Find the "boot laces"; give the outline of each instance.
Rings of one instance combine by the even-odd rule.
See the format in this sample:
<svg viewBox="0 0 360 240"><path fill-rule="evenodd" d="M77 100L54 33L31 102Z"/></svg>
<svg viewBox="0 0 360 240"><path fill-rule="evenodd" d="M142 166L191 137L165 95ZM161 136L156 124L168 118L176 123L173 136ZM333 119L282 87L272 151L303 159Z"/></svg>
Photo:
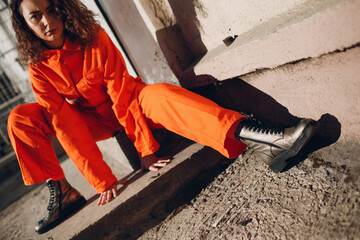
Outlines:
<svg viewBox="0 0 360 240"><path fill-rule="evenodd" d="M51 184L51 182L48 186L50 191L50 198L49 203L47 208L49 212L50 211L51 211L55 202L56 202L56 198L55 193L56 190L54 184Z"/></svg>
<svg viewBox="0 0 360 240"><path fill-rule="evenodd" d="M265 134L282 134L284 130L279 127L272 126L268 126L264 124L259 124L258 122L251 120L244 120L241 125L241 127L250 131Z"/></svg>

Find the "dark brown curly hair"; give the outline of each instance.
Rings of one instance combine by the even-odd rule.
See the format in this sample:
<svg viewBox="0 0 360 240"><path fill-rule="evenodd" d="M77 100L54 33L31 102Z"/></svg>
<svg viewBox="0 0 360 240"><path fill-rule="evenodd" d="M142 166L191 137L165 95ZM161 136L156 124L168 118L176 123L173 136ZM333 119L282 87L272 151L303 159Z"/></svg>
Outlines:
<svg viewBox="0 0 360 240"><path fill-rule="evenodd" d="M88 46L90 46L97 35L98 30L100 27L98 23L94 18L95 14L92 11L88 10L86 6L78 0L48 0L54 7L58 15L62 18L64 25L64 34L69 38L80 41L81 49L83 50ZM35 64L42 60L45 56L46 47L42 40L35 35L27 25L20 11L19 7L23 0L11 0L10 7L12 14L12 24L16 34L17 44L17 48L19 55L20 62L25 65L30 64Z"/></svg>

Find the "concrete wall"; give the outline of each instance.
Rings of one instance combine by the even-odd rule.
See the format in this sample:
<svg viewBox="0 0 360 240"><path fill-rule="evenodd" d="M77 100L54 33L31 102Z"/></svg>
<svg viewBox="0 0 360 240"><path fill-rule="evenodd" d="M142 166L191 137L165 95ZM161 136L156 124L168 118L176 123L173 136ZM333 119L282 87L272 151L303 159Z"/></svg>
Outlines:
<svg viewBox="0 0 360 240"><path fill-rule="evenodd" d="M314 14L310 14L306 10L307 18L303 14L288 20L284 26L282 18L274 19L259 26L241 35L229 46L220 46L206 54L195 68L196 74L208 73L221 80L234 76L238 76L261 69L272 68L291 62L297 61L311 57L314 58L332 52L345 49L356 45L360 40L360 1L344 1L330 7L320 10ZM269 29L272 30L269 34Z"/></svg>
<svg viewBox="0 0 360 240"><path fill-rule="evenodd" d="M184 27L192 22L199 28L200 35L194 36L193 40L199 37L205 46L209 51L223 44L222 40L229 36L240 35L245 33L267 22L273 21L277 18L277 29L308 17L332 6L347 0L304 0L284 1L276 0L272 1L262 0L249 1L243 0L226 0L220 1L198 0L189 0L187 1L173 0L166 1L162 0L134 0L148 27L156 40L155 33L163 28L172 26L178 24ZM182 28L184 35L188 35L190 40L192 33L189 33L189 29ZM269 26L267 32L270 33L274 30Z"/></svg>
<svg viewBox="0 0 360 240"><path fill-rule="evenodd" d="M184 87L192 87L204 84L201 78L184 78L183 76L189 69L193 70L196 76L210 75L216 79L222 80L252 72L258 69L273 68L291 62L310 57L317 57L323 54L352 46L358 43L360 38L360 5L359 1L349 0L285 1L272 1L258 0L253 2L234 0L215 1L197 0L185 1L171 0L167 1L157 0L136 0L135 3L149 31L161 47L171 68ZM234 41L230 46L226 46L222 40L232 36Z"/></svg>

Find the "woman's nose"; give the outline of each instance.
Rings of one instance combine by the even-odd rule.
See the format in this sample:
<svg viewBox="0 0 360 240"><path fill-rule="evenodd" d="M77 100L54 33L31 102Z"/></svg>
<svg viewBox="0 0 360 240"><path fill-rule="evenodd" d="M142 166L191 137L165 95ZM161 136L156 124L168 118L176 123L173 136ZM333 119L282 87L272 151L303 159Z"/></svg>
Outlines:
<svg viewBox="0 0 360 240"><path fill-rule="evenodd" d="M47 15L43 15L43 23L45 27L46 27L52 23L52 21L51 16Z"/></svg>

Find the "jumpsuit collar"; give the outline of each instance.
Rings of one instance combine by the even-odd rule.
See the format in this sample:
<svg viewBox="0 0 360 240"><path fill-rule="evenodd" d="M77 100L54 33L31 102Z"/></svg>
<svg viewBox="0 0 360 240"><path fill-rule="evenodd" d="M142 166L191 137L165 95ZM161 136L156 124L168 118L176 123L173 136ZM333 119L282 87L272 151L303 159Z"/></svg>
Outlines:
<svg viewBox="0 0 360 240"><path fill-rule="evenodd" d="M47 55L50 60L55 60L55 62L58 62L60 60L60 56L62 52L67 51L80 51L81 49L80 44L78 40L73 40L66 36L62 48L56 49L47 49L45 50L45 54Z"/></svg>
<svg viewBox="0 0 360 240"><path fill-rule="evenodd" d="M52 69L59 75L62 80L64 86L66 86L68 90L67 90L69 94L74 96L74 98L78 98L81 94L78 91L76 85L73 80L71 74L70 70L68 68L64 63L62 59L62 55L66 52L77 51L81 51L81 49L79 41L70 39L66 37L63 45L62 48L56 49L47 49L45 50L46 60L42 63Z"/></svg>

